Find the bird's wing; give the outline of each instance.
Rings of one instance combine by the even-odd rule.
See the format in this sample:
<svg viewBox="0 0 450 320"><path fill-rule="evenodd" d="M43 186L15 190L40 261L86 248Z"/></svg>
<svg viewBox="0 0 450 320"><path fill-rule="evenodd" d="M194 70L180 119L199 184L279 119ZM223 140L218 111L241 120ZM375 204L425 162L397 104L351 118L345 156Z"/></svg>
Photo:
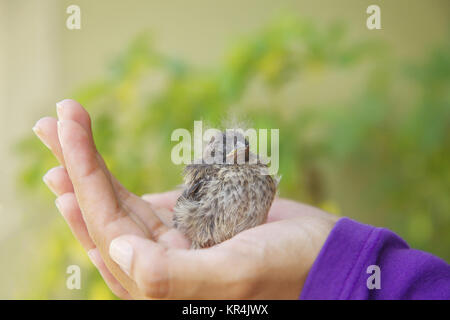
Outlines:
<svg viewBox="0 0 450 320"><path fill-rule="evenodd" d="M199 164L200 165L190 165L186 166L185 171L185 182L186 188L182 196L188 200L199 201L207 192L204 187L208 184L208 182L215 178L217 169L215 166Z"/></svg>

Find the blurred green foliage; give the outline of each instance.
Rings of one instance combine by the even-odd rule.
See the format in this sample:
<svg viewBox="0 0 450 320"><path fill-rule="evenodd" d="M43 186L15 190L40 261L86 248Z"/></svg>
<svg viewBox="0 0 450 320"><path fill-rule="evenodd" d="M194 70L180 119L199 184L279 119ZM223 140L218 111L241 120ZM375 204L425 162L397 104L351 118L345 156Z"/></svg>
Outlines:
<svg viewBox="0 0 450 320"><path fill-rule="evenodd" d="M281 195L322 207L332 212L393 229L414 246L450 260L450 144L450 50L449 42L432 51L422 61L411 63L397 60L381 42L349 39L344 24L334 24L321 29L311 22L293 17L282 17L259 32L242 39L228 52L223 63L215 68L203 69L157 51L148 35L140 34L109 68L105 77L76 91L73 97L82 103L92 115L95 140L110 169L127 188L138 194L163 191L172 188L181 182L181 168L170 162L171 132L177 128L192 129L194 120L204 120L217 127L229 116L250 121L254 128L280 128L280 153ZM73 297L84 298L108 298L112 297L60 218L45 230L48 245L43 252L40 271L28 297L49 298ZM357 85L350 87L350 97L313 104L302 102L298 87L333 72L343 72L345 77L358 77ZM43 190L41 178L56 161L33 137L20 142L23 167L21 177L28 188ZM66 292L64 269L78 261L88 275L81 293Z"/></svg>

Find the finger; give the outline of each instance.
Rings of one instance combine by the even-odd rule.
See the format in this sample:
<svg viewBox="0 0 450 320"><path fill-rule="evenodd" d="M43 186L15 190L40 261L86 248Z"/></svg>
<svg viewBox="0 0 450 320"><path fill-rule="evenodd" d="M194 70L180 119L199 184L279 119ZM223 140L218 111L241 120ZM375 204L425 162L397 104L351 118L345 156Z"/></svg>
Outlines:
<svg viewBox="0 0 450 320"><path fill-rule="evenodd" d="M48 116L37 121L33 129L34 132L43 143L45 145L50 149L60 163L64 166L64 160L62 152L57 133L57 120Z"/></svg>
<svg viewBox="0 0 450 320"><path fill-rule="evenodd" d="M174 190L172 191L164 192L162 193L146 194L142 196L143 199L151 203L156 207L165 208L171 210L172 210L175 205L177 200L181 194L181 190Z"/></svg>
<svg viewBox="0 0 450 320"><path fill-rule="evenodd" d="M148 194L142 196L142 199L150 203L154 207L154 211L165 224L169 227L173 227L173 208L181 192L180 190L171 191L162 193Z"/></svg>
<svg viewBox="0 0 450 320"><path fill-rule="evenodd" d="M55 201L56 206L68 224L72 232L77 239L81 244L86 251L88 251L96 247L90 236L81 212L79 207L74 193L70 192L69 193L65 193L58 197Z"/></svg>
<svg viewBox="0 0 450 320"><path fill-rule="evenodd" d="M55 104L57 105L56 109L59 120L72 120L80 124L85 130L91 139L93 139L91 124L91 120L89 114L77 101L70 99L65 99Z"/></svg>
<svg viewBox="0 0 450 320"><path fill-rule="evenodd" d="M128 219L127 213L119 202L109 179L100 166L96 150L93 142L85 131L77 122L70 120L60 120L58 123L58 133L68 173L72 181L79 205L83 214L89 230L96 235L102 235L107 227L111 224L118 221L124 222L124 227L127 233L143 235L145 233ZM93 236L94 242L105 240L100 238L97 239Z"/></svg>
<svg viewBox="0 0 450 320"><path fill-rule="evenodd" d="M229 256L229 251L225 250L210 249L192 250L168 249L148 239L130 235L125 235L112 240L110 247L110 255L118 264L136 283L139 288L149 298L172 299L207 298L215 297L226 298L221 296L224 287L228 287L227 293L234 294L232 290L237 290L240 281L234 280L240 278L239 272L243 270L236 270L233 265L237 261Z"/></svg>
<svg viewBox="0 0 450 320"><path fill-rule="evenodd" d="M136 202L136 196L130 194L109 172L106 168L106 166L100 156L98 154L98 159L101 167L105 174L111 181L116 193L124 203L128 203L128 206L134 207L134 213L139 217L140 223L146 225L148 228L147 221L151 221L151 207L146 203L142 201ZM57 129L57 120L53 118L48 117L39 120L33 128L33 130L45 145L49 147L55 156L62 165L65 165L64 158L58 136ZM77 119L83 124L82 127L90 131L88 134L91 138L92 134L90 130L89 117L86 112L81 112L76 107L68 108L69 112L62 111L60 106L59 114L65 117L70 117L72 116Z"/></svg>
<svg viewBox="0 0 450 320"><path fill-rule="evenodd" d="M147 230L140 220L140 216L136 216L135 211L139 212L145 204L147 212L153 213L148 208L148 203L137 197L132 195L123 188L114 188L111 175L105 168L103 160L97 152L93 139L83 126L74 120L58 120L58 135L67 169L73 185L78 202L90 235L100 252L105 263L110 271L133 297L139 297L139 291L134 283L111 259L108 252L109 244L114 238L124 234L132 234L144 237L149 235L158 239L163 233L168 239L171 234L175 234L174 238L182 237L179 232L164 232L167 228L155 214L149 214L145 222L148 227Z"/></svg>
<svg viewBox="0 0 450 320"><path fill-rule="evenodd" d="M58 196L69 192L73 193L73 187L67 172L65 168L61 166L59 166L51 169L44 175L43 180L44 182L55 195Z"/></svg>
<svg viewBox="0 0 450 320"><path fill-rule="evenodd" d="M142 226L143 231L157 239L161 233L168 229L163 226L170 226L163 223L153 211L151 206L149 204L130 192L120 184L120 183L109 171L102 158L95 148L91 126L91 120L87 111L77 102L71 99L67 99L57 103L57 111L59 119L63 121L68 120L78 123L84 130L87 135L86 141L90 143L92 148L91 152L95 153L97 166L103 171L105 177L109 180L115 195L123 208L127 210L131 217L138 225Z"/></svg>
<svg viewBox="0 0 450 320"><path fill-rule="evenodd" d="M109 178L100 166L96 149L92 140L81 125L71 120L59 120L58 125L58 133L68 173L71 179L80 208L90 236L98 248L107 267L116 278L133 297L138 296L139 292L134 283L110 258L108 252L109 243L116 237L123 234L134 234L145 238L147 234L142 225L132 218L118 200Z"/></svg>
<svg viewBox="0 0 450 320"><path fill-rule="evenodd" d="M61 167L55 167L48 172L44 177L44 181L55 194L60 196L55 201L57 207L69 226L72 232L87 252L93 263L97 268L104 279L108 286L115 295L122 299L129 299L130 297L129 293L124 289L107 268L102 259L97 248L95 246L89 235L84 221L73 191L73 187L69 177L65 168Z"/></svg>
<svg viewBox="0 0 450 320"><path fill-rule="evenodd" d="M115 295L121 299L128 300L132 298L128 292L117 280L109 270L105 264L102 258L98 249L95 248L88 251L88 255L94 265L99 271L102 277L110 289Z"/></svg>
<svg viewBox="0 0 450 320"><path fill-rule="evenodd" d="M173 228L174 225L173 220L173 211L169 210L165 208L160 208L154 207L153 210L154 212L158 217L164 224L166 226L169 228Z"/></svg>
<svg viewBox="0 0 450 320"><path fill-rule="evenodd" d="M110 179L116 194L120 198L123 203L129 207L133 207L133 215L137 216L136 221L147 229L151 228L151 224L155 217L152 212L151 206L142 201L137 201L136 197L127 191L108 171L104 162L100 155L97 155L100 165L106 176ZM58 136L57 129L57 120L51 117L47 117L39 120L32 129L45 145L49 147L60 163L64 166L65 162ZM58 115L61 119L72 120L77 122L83 127L90 138L92 139L91 121L89 115L83 107L77 102L73 100L67 99L57 103L57 111ZM169 220L166 212L162 210L158 210L158 216L161 216L167 226L171 228L171 216Z"/></svg>
<svg viewBox="0 0 450 320"><path fill-rule="evenodd" d="M86 250L89 250L95 247L95 245L89 235L79 207L73 191L73 187L67 173L66 169L62 167L55 167L48 172L44 177L44 181L49 187L58 197L55 201L56 206L68 224L72 232Z"/></svg>
<svg viewBox="0 0 450 320"><path fill-rule="evenodd" d="M37 122L33 128L33 130L43 143L50 149L61 164L64 165L64 160L57 132L57 119L50 117L45 117L37 121ZM57 114L60 119L70 119L76 121L84 128L90 137L92 137L91 122L89 115L82 107L79 103L73 100L67 99L57 103Z"/></svg>

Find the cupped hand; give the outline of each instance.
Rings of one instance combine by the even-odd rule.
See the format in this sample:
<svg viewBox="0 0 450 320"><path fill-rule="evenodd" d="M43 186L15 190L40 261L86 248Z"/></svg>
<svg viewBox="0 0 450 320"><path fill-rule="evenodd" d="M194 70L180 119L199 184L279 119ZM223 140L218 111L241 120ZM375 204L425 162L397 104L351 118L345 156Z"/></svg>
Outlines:
<svg viewBox="0 0 450 320"><path fill-rule="evenodd" d="M39 120L33 129L62 165L52 169L44 176L44 181L57 196L56 205L110 288L119 297L125 299L142 299L146 298L173 299L295 299L299 296L307 275L324 242L336 221L335 217L317 209L288 200L276 199L273 204L266 224L242 232L229 240L210 248L197 250L189 250L189 241L171 224L172 210L179 193L175 191L139 197L125 189L108 170L94 143L89 115L80 104L72 100L64 100L57 104L58 119L47 117Z"/></svg>

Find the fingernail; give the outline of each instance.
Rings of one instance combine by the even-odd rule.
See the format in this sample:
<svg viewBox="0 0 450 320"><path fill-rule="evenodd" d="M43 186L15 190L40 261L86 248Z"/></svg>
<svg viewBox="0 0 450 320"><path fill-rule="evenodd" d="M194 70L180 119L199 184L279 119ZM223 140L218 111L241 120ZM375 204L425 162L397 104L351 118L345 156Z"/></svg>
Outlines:
<svg viewBox="0 0 450 320"><path fill-rule="evenodd" d="M132 260L133 253L133 249L129 242L118 238L116 238L110 243L109 252L111 257L120 267L127 275L130 275L131 264Z"/></svg>
<svg viewBox="0 0 450 320"><path fill-rule="evenodd" d="M56 105L56 109L58 117L59 118L61 118L62 114L63 105L62 104L64 100L57 102Z"/></svg>
<svg viewBox="0 0 450 320"><path fill-rule="evenodd" d="M32 128L33 131L36 135L46 147L50 149L50 147L47 143L44 138L45 138L43 132L42 134L42 130L36 125Z"/></svg>
<svg viewBox="0 0 450 320"><path fill-rule="evenodd" d="M56 191L52 182L51 175L54 171L62 168L62 166L58 166L51 169L43 176L43 180L44 182L55 195L58 195Z"/></svg>
<svg viewBox="0 0 450 320"><path fill-rule="evenodd" d="M90 249L87 253L91 261L97 269L98 267L98 249L96 248L92 248L94 249Z"/></svg>
<svg viewBox="0 0 450 320"><path fill-rule="evenodd" d="M59 201L59 199L58 197L55 201L55 204L59 212L62 213L61 208Z"/></svg>
<svg viewBox="0 0 450 320"><path fill-rule="evenodd" d="M57 195L56 191L55 191L50 179L47 176L48 172L47 174L43 176L43 181L52 192L56 195Z"/></svg>
<svg viewBox="0 0 450 320"><path fill-rule="evenodd" d="M58 136L61 136L62 124L62 122L61 121L57 121L57 126Z"/></svg>

